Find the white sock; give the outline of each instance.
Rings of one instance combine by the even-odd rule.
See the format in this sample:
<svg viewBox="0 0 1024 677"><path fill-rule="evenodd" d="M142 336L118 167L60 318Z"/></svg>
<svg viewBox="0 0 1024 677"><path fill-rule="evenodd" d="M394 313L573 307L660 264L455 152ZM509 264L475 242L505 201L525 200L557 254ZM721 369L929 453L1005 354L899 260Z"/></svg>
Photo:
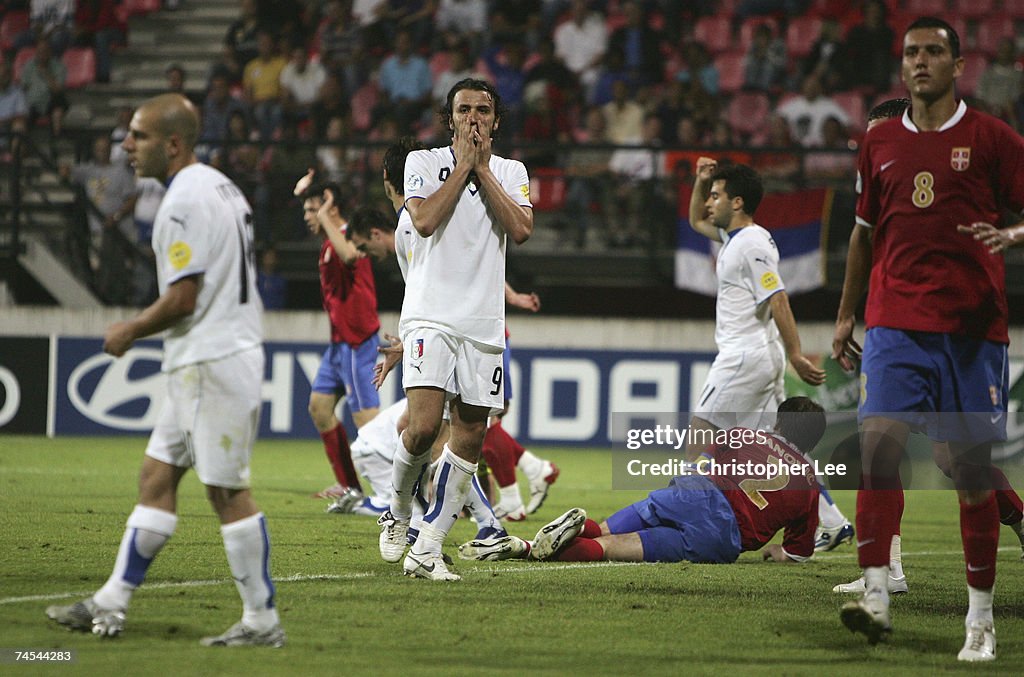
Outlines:
<svg viewBox="0 0 1024 677"><path fill-rule="evenodd" d="M478 465L457 457L446 443L433 478L433 496L417 540L412 549L417 553L440 553L442 543L461 512L471 488L471 481L478 469Z"/></svg>
<svg viewBox="0 0 1024 677"><path fill-rule="evenodd" d="M832 529L842 526L847 520L835 504L827 500L824 494L819 494L818 510L819 520L819 526L824 529Z"/></svg>
<svg viewBox="0 0 1024 677"><path fill-rule="evenodd" d="M275 589L269 572L270 541L266 526L265 516L262 512L221 526L221 532L231 572L243 603L242 623L259 632L268 631L280 621L274 603Z"/></svg>
<svg viewBox="0 0 1024 677"><path fill-rule="evenodd" d="M400 520L409 520L412 514L413 489L416 483L425 473L426 468L430 460L430 454L426 453L416 456L411 455L404 446L403 436L399 435L396 452L394 457L391 484L392 493L390 504L392 514Z"/></svg>
<svg viewBox="0 0 1024 677"><path fill-rule="evenodd" d="M501 528L500 520L495 516L493 509L481 487L477 476L474 474L471 481L471 489L467 497L465 507L472 517L477 526L478 530L489 528Z"/></svg>
<svg viewBox="0 0 1024 677"><path fill-rule="evenodd" d="M890 576L897 579L905 577L902 565L901 546L901 536L895 533L892 537L890 553Z"/></svg>
<svg viewBox="0 0 1024 677"><path fill-rule="evenodd" d="M176 527L177 517L174 513L142 505L136 505L126 522L126 528L120 544L112 573L107 581L93 597L94 602L103 609L126 609L129 603L134 589L141 585L149 566L157 554L174 532Z"/></svg>
<svg viewBox="0 0 1024 677"><path fill-rule="evenodd" d="M499 487L499 494L500 496L499 507L508 514L524 507L519 488L517 482L504 487Z"/></svg>
<svg viewBox="0 0 1024 677"><path fill-rule="evenodd" d="M993 595L994 589L983 590L968 586L969 600L969 606L965 622L968 625L973 622L993 622Z"/></svg>
<svg viewBox="0 0 1024 677"><path fill-rule="evenodd" d="M864 569L865 587L865 599L871 598L879 600L887 607L889 603L888 586L889 569L886 565L882 567L868 567Z"/></svg>
<svg viewBox="0 0 1024 677"><path fill-rule="evenodd" d="M529 478L535 478L541 475L544 470L544 461L533 454L529 450L525 450L518 461L516 466Z"/></svg>

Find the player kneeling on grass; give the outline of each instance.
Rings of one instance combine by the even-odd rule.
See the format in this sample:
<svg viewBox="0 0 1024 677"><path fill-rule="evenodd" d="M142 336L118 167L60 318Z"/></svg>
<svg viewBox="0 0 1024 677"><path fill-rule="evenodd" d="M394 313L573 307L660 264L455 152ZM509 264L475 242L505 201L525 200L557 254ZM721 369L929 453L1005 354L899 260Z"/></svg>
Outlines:
<svg viewBox="0 0 1024 677"><path fill-rule="evenodd" d="M486 560L516 558L553 559L564 561L623 561L719 563L733 563L741 552L761 549L780 530L784 531L783 543L764 547L764 558L782 562L804 562L814 554L814 534L818 519L818 484L807 456L824 434L826 423L823 408L807 397L793 397L780 404L774 431L756 435L755 440L736 449L724 444L713 448L713 461L704 471L675 477L667 488L651 492L646 499L621 509L599 525L586 517L585 510L574 508L541 529L532 542L512 536L499 539L473 540L460 546L461 558ZM804 464L804 473L779 473L772 478L749 474L748 469L759 464L792 467ZM715 465L724 472L709 472Z"/></svg>

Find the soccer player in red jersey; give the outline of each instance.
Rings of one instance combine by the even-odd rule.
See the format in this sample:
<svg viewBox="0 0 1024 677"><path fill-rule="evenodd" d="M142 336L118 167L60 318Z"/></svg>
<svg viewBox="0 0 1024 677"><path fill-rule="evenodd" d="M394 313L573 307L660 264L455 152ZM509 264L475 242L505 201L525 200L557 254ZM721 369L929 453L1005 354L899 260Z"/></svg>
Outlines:
<svg viewBox="0 0 1024 677"><path fill-rule="evenodd" d="M873 644L891 633L887 585L891 536L897 532L902 494L898 472L899 457L912 430L949 444L952 475L957 488L969 595L966 641L957 658L969 662L995 659L992 601L998 539L999 515L991 480L991 442L1005 439L1007 402L1007 310L1003 260L990 252L985 240L970 236L998 222L1002 207L1024 207L1024 140L1000 120L973 110L955 97L954 82L964 72L958 35L945 21L925 16L909 25L903 39L902 77L910 92L911 108L900 118L881 123L867 135L858 160L857 226L873 231L869 247L850 252L833 345L836 357L858 352L852 337L859 293L864 287L865 255L871 263L861 381L862 489L858 494L857 524L859 561L865 572L865 593L859 601L844 605L840 616L849 629L864 633Z"/></svg>
<svg viewBox="0 0 1024 677"><path fill-rule="evenodd" d="M459 548L463 559L502 559L521 557L567 561L619 561L731 563L743 552L761 549L780 530L784 531L783 543L766 547L763 558L783 562L804 562L813 555L818 514L818 484L813 465L804 454L813 450L825 431L826 421L822 407L807 397L793 397L780 404L773 433L734 428L729 431L732 442L711 447L711 458L691 467L690 473L675 477L668 487L651 492L645 499L619 510L600 525L589 519L581 508L574 508L542 528L530 543L516 537L470 541Z"/></svg>
<svg viewBox="0 0 1024 677"><path fill-rule="evenodd" d="M346 431L333 412L342 395L346 396L356 427L361 427L374 418L379 410L379 395L373 381L377 353L379 324L375 285L371 264L344 235L345 222L333 201L339 196L338 186L314 185L312 170L296 184L295 194L303 199L304 218L311 232L324 237L319 256L319 272L323 306L328 315L331 331L331 343L325 352L311 389L309 411L314 424L320 434L337 483L317 495L336 500L329 510L343 512L362 499L358 475L353 465Z"/></svg>

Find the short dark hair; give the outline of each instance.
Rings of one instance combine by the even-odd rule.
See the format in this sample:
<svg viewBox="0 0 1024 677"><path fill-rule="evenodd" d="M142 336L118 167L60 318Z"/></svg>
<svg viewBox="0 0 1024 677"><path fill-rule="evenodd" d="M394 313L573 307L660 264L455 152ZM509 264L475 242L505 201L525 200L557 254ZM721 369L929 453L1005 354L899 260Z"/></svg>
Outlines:
<svg viewBox="0 0 1024 677"><path fill-rule="evenodd" d="M758 173L751 167L743 164L733 164L720 167L711 177L711 182L720 181L725 181L725 191L730 198L741 197L744 201L743 211L749 216L753 216L763 197L764 191L762 180Z"/></svg>
<svg viewBox="0 0 1024 677"><path fill-rule="evenodd" d="M371 238L371 231L374 227L385 231L394 225L394 218L389 218L376 208L363 206L355 210L348 221L346 233L346 238L350 240L353 234L357 234L366 239Z"/></svg>
<svg viewBox="0 0 1024 677"><path fill-rule="evenodd" d="M415 138L410 136L399 138L398 142L388 147L385 152L382 164L388 182L398 195L404 195L404 175L406 160L409 153L414 150L419 150L423 148L422 144Z"/></svg>
<svg viewBox="0 0 1024 677"><path fill-rule="evenodd" d="M495 121L501 120L506 111L500 95L493 84L485 80L476 78L465 78L454 84L448 92L445 103L438 111L440 121L447 128L453 121L453 103L455 95L462 90L473 90L487 92L492 100L495 113ZM497 136L497 130L491 134Z"/></svg>
<svg viewBox="0 0 1024 677"><path fill-rule="evenodd" d="M299 197L304 201L310 199L323 199L325 191L330 189L333 194L335 206L339 207L346 197L338 183L331 182L312 183Z"/></svg>
<svg viewBox="0 0 1024 677"><path fill-rule="evenodd" d="M906 98L896 98L887 100L876 105L869 111L867 118L867 122L871 122L877 120L894 118L902 115L911 104L910 100Z"/></svg>
<svg viewBox="0 0 1024 677"><path fill-rule="evenodd" d="M942 29L946 31L953 59L960 58L960 40L959 36L953 27L945 21L937 17L925 16L917 19L909 25L904 33L904 36L912 30L926 28Z"/></svg>
<svg viewBox="0 0 1024 677"><path fill-rule="evenodd" d="M779 405L775 430L805 454L809 454L823 437L826 427L826 420L824 409L816 401L804 396L790 397Z"/></svg>

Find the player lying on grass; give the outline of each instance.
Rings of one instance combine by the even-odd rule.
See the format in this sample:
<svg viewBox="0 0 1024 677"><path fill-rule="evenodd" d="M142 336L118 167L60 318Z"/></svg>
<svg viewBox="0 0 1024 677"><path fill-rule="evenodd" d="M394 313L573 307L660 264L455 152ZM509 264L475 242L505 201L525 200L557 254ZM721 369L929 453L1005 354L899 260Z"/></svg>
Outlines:
<svg viewBox="0 0 1024 677"><path fill-rule="evenodd" d="M806 457L822 437L826 423L822 407L807 397L793 397L780 404L774 432L749 432L754 440L735 449L723 444L712 448L713 459L692 473L675 477L666 488L653 491L645 499L619 510L600 525L586 517L585 510L574 508L540 530L532 542L514 536L471 541L460 546L460 557L479 560L517 558L552 559L563 561L623 561L719 563L733 563L741 552L761 549L780 529L784 531L783 543L764 547L764 558L782 562L804 562L814 554L814 533L818 519L818 486L813 467ZM781 469L802 468L800 472L752 475L752 466L769 464Z"/></svg>

